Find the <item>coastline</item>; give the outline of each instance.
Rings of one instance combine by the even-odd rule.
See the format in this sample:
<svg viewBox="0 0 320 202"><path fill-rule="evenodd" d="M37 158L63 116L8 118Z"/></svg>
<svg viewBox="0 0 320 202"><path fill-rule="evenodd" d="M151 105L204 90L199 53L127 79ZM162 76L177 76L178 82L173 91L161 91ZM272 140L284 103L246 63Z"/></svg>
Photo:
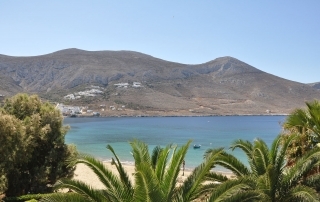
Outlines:
<svg viewBox="0 0 320 202"><path fill-rule="evenodd" d="M182 117L219 117L238 116L287 116L290 114L285 114L285 113L283 114L236 114L214 115L108 115L110 116L104 115L97 116L89 115L79 115L75 117L68 116L64 116L64 118L110 118L108 117L113 118L130 117L128 118L134 117L138 117L136 118L143 117Z"/></svg>
<svg viewBox="0 0 320 202"><path fill-rule="evenodd" d="M75 170L73 179L78 180L79 180L86 183L94 188L99 189L103 189L105 188L103 184L101 183L99 179L93 172L90 168L83 164L77 164ZM130 180L134 183L134 176L135 168L133 164L129 163L124 163L122 164L128 175ZM179 173L177 185L180 185L183 181L187 179L187 177L191 174L193 169L187 167L184 171L184 175L182 175L182 168L181 168ZM117 171L115 166L110 164L112 163L111 162L103 161L104 166L109 170L115 174L117 175ZM222 174L229 178L233 178L235 177L232 173L228 172L212 171L214 172Z"/></svg>
<svg viewBox="0 0 320 202"><path fill-rule="evenodd" d="M66 142L76 144L80 152L86 152L104 162L104 165L112 169L110 160L113 155L105 149L107 144L112 145L123 165L127 169L131 177L134 170L134 160L129 153L131 150L128 141L132 138L140 139L148 144L150 149L157 145L164 146L173 143L178 146L186 143L186 141L192 139L194 144L201 144L201 149L193 149L192 144L185 158L186 164L185 174L189 173L203 162L203 155L206 150L210 148L228 147L233 140L240 137L244 139L251 140L257 137L266 138L270 141L273 134L277 134L280 130L279 121L285 118L281 116L255 116L235 116L231 119L220 116L202 116L207 118L196 117L194 118L166 118L159 117L155 119L147 117L145 118L122 118L96 117L96 120L90 118L78 119L66 118L64 123L74 126L74 130L70 130L66 137ZM99 186L99 181L91 176L85 177L91 172L79 165L75 174L76 179L83 179L87 182L95 186ZM212 171L231 177L232 173L228 170L217 166ZM242 163L247 163L245 154L240 151L231 151ZM179 181L184 181L184 176L179 175ZM230 124L230 121L238 124Z"/></svg>
<svg viewBox="0 0 320 202"><path fill-rule="evenodd" d="M285 117L281 116L237 116L229 117L217 116L213 117L137 117L120 117L80 118L78 119L66 118L63 123L71 127L66 136L66 143L76 145L79 152L83 153L87 153L97 158L102 161L110 161L113 154L105 148L107 144L111 145L117 153L120 160L124 163L133 164L134 160L130 154L131 148L129 142L135 139L138 139L148 144L150 151L157 145L163 147L169 144L173 144L178 146L184 145L188 140L192 140L192 143L185 158L186 162L186 168L194 168L203 162L203 154L207 149L224 147L227 151L230 145L235 139L240 138L248 140L252 140L258 137L266 139L270 141L271 137L276 136L282 128L279 124ZM230 151L242 161L247 162L245 154L240 151ZM225 172L229 170L217 166L214 170ZM194 149L192 144L201 144L201 149ZM230 121L237 123L230 125Z"/></svg>

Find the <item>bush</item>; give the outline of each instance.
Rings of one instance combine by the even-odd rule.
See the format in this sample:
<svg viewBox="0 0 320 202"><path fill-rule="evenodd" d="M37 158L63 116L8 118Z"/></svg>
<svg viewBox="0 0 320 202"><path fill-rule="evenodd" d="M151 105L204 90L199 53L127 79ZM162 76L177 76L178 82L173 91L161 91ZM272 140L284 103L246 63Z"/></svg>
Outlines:
<svg viewBox="0 0 320 202"><path fill-rule="evenodd" d="M51 191L49 185L53 185L59 178L71 176L74 168L67 167L66 159L76 153L74 148L65 144L65 135L68 128L63 126L63 118L59 110L56 110L54 106L46 102L44 104L36 95L30 96L23 94L19 94L6 100L3 108L0 108L0 141L2 146L0 148L0 176L7 178L0 181L0 193L5 192L6 196L19 196L28 193L43 193Z"/></svg>
<svg viewBox="0 0 320 202"><path fill-rule="evenodd" d="M50 197L50 196L55 194L56 193L52 193L48 194L30 194L24 195L17 197L5 197L3 200L6 202L26 202L24 201L29 202L36 202L45 197Z"/></svg>

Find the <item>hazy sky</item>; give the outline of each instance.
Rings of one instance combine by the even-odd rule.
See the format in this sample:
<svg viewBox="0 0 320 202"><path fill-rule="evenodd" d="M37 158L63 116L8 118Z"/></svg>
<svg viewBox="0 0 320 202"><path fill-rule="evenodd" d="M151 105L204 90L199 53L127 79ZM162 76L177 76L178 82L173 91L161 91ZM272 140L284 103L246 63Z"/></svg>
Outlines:
<svg viewBox="0 0 320 202"><path fill-rule="evenodd" d="M252 1L206 0L163 0L159 1L147 0L100 0L67 0L61 1L37 0L2 0L0 4L0 54L15 56L32 56L45 54L68 48L76 48L93 51L98 50L129 50L141 52L165 60L188 64L197 64L206 62L222 56L232 56L261 70L287 79L305 83L320 82L320 0L314 0Z"/></svg>

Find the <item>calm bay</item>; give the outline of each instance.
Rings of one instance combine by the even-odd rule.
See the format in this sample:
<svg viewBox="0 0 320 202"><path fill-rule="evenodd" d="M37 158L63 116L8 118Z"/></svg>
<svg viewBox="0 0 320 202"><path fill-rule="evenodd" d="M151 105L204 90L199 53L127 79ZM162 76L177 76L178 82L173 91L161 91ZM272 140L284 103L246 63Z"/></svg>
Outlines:
<svg viewBox="0 0 320 202"><path fill-rule="evenodd" d="M281 125L286 117L284 116L213 116L211 117L114 117L84 118L64 118L64 124L71 127L66 136L66 143L71 144L75 144L80 152L90 154L104 161L108 161L113 157L110 151L106 149L106 145L110 144L114 149L122 162L130 164L133 164L133 158L130 152L131 148L129 142L135 139L141 140L149 145L151 151L156 145L165 146L169 144L173 144L179 146L186 144L188 140L192 140L190 147L185 160L187 168L192 168L198 165L202 162L204 153L207 149L223 147L233 154L242 161L246 162L245 154L238 150L232 151L228 149L231 143L237 139L242 139L252 141L256 138L261 138L270 146L274 138L281 133ZM198 144L202 147L198 149L192 148L194 144Z"/></svg>

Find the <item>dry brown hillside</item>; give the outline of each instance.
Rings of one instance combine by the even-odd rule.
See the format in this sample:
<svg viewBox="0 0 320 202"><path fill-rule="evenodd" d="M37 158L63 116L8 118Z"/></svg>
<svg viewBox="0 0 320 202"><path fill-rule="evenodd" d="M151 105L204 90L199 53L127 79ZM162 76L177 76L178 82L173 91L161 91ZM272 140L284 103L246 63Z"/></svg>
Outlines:
<svg viewBox="0 0 320 202"><path fill-rule="evenodd" d="M15 57L0 55L0 94L8 96L21 92L36 93L47 99L74 105L88 105L94 108L98 109L100 105L106 105L106 109L103 113L110 115L213 115L238 114L277 114L290 113L295 107L304 107L304 102L320 98L320 92L308 85L291 81L269 74L231 57L222 57L203 64L191 65L170 62L137 52L127 51L87 51L76 49L68 49L41 56L27 57ZM78 99L63 99L68 95L72 95ZM109 110L111 106L115 106L115 110Z"/></svg>

